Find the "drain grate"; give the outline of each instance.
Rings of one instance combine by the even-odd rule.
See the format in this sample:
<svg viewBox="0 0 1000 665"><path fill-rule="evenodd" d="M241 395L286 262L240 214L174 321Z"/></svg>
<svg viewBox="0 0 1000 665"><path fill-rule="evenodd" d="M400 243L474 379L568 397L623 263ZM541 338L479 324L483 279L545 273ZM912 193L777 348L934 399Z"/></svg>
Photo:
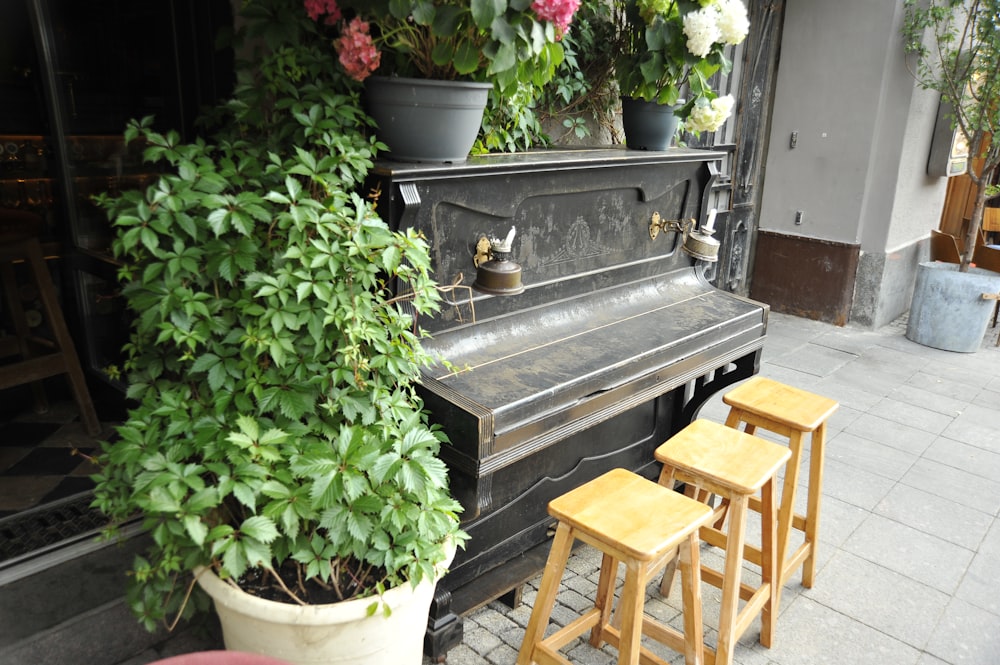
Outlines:
<svg viewBox="0 0 1000 665"><path fill-rule="evenodd" d="M0 563L40 550L100 529L108 523L107 518L98 510L90 507L94 494L89 491L75 495L0 519Z"/></svg>

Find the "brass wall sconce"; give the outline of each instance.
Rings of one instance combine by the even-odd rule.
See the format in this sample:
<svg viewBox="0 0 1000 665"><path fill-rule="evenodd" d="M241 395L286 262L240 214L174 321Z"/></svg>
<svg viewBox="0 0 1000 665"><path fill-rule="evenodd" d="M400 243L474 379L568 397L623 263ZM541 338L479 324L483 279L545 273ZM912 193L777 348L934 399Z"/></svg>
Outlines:
<svg viewBox="0 0 1000 665"><path fill-rule="evenodd" d="M512 260L512 245L516 227L512 227L505 239L480 237L477 243L477 250L474 262L477 268L477 275L472 287L479 291L494 295L515 295L524 291L524 286L521 279L522 271L521 266Z"/></svg>
<svg viewBox="0 0 1000 665"><path fill-rule="evenodd" d="M713 208L709 212L708 218L699 230L695 228L697 221L693 218L682 220L669 220L662 218L658 212L653 212L649 225L649 235L651 240L655 240L661 231L670 231L682 234L682 248L684 252L696 259L707 262L717 262L720 243L713 237L714 231L714 224L718 209Z"/></svg>

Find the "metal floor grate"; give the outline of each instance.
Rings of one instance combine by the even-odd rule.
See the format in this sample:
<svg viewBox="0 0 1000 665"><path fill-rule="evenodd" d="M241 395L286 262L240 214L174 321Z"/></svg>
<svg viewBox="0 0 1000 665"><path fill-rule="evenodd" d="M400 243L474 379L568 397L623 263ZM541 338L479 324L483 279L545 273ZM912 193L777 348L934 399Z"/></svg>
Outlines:
<svg viewBox="0 0 1000 665"><path fill-rule="evenodd" d="M0 564L69 540L77 539L86 534L96 532L109 522L107 518L96 509L90 507L94 494L89 491L75 495L0 519Z"/></svg>

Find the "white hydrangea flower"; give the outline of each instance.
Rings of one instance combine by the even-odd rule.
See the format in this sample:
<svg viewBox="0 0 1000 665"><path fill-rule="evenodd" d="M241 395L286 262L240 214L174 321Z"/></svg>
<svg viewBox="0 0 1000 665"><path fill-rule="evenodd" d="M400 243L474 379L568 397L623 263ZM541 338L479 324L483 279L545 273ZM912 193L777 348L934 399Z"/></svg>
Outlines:
<svg viewBox="0 0 1000 665"><path fill-rule="evenodd" d="M727 44L735 45L741 43L748 34L750 24L746 8L740 0L720 0L716 6L719 14L717 23L721 34L721 41Z"/></svg>
<svg viewBox="0 0 1000 665"><path fill-rule="evenodd" d="M708 104L697 104L691 111L685 123L685 130L693 132L715 132L731 115L734 99L732 95L726 95L713 100Z"/></svg>
<svg viewBox="0 0 1000 665"><path fill-rule="evenodd" d="M691 53L700 58L707 56L715 42L719 41L721 34L717 19L719 15L718 10L715 5L711 5L687 14L683 18L683 30L687 40L686 46Z"/></svg>

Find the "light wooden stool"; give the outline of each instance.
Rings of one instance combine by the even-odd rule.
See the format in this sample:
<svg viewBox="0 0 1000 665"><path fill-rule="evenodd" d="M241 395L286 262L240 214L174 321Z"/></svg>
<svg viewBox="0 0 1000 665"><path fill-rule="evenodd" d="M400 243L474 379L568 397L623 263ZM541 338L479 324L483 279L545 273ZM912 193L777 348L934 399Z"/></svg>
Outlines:
<svg viewBox="0 0 1000 665"><path fill-rule="evenodd" d="M559 521L536 599L517 660L518 665L533 663L570 665L558 650L591 628L589 643L598 649L605 641L619 649L619 664L654 663L665 665L665 661L639 644L642 633L684 654L687 665L699 665L704 662L698 529L714 517L709 507L624 469L615 469L551 501L547 511ZM576 538L604 552L594 607L547 638L543 638L571 549ZM673 556L679 546L682 578L684 629L682 633L643 614L646 585L655 573ZM610 623L619 560L625 564L624 585L619 603L620 630Z"/></svg>
<svg viewBox="0 0 1000 665"><path fill-rule="evenodd" d="M778 515L778 559L780 563L780 579L782 587L798 567L802 566L802 585L810 589L813 585L816 567L827 421L840 405L837 401L798 389L761 376L755 376L723 396L723 402L731 407L725 425L736 428L743 424L745 432L752 434L759 428L788 438L791 457L785 471ZM805 515L795 513L795 503L804 437L809 432L811 441L807 507ZM804 541L794 552L788 553L792 527L804 533ZM759 509L759 501L751 501L751 508Z"/></svg>
<svg viewBox="0 0 1000 665"><path fill-rule="evenodd" d="M702 540L725 551L724 571L717 571L702 564L701 575L704 580L722 590L719 621L719 633L714 658L715 665L731 665L735 644L759 614L761 618L760 644L771 647L777 618L778 604L775 485L777 472L789 459L790 451L785 447L717 423L700 419L693 422L656 449L655 458L663 464L659 482L666 488L673 488L676 480L687 484L689 490L696 489L698 494L716 494L727 500L728 528L724 531L710 524L699 529ZM749 500L759 492L761 496L761 553L757 560L761 570L761 585L755 588L741 581L746 541L745 536ZM661 590L668 590L673 578L673 569L665 574ZM712 512L714 519L724 517L726 508L721 507ZM739 603L741 599L747 602L740 611Z"/></svg>

